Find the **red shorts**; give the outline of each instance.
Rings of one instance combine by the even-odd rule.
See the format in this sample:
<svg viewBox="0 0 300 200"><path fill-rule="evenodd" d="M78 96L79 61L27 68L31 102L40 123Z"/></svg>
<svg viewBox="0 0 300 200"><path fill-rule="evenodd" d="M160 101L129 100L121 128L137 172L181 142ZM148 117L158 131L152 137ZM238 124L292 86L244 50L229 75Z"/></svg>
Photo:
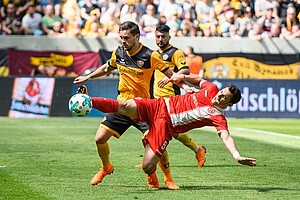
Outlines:
<svg viewBox="0 0 300 200"><path fill-rule="evenodd" d="M143 138L143 144L149 143L150 147L153 151L158 157L162 157L170 140L172 140L173 132L171 121L167 109L164 98L154 99L147 99L135 98L134 101L136 102L139 115L139 120L142 122L146 122L149 126L149 131L147 135Z"/></svg>

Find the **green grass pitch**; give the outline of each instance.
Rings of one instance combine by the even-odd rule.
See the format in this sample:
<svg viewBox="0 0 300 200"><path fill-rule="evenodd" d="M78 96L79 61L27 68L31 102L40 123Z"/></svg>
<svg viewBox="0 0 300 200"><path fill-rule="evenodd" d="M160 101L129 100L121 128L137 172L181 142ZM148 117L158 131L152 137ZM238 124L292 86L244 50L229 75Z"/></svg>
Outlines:
<svg viewBox="0 0 300 200"><path fill-rule="evenodd" d="M95 133L101 120L100 118L59 118L37 119L11 119L1 116L0 121L0 199L31 199L54 200L67 199L72 200L81 199L116 199L120 200L129 199L153 200L160 199L184 200L189 199L195 200L202 199L300 199L300 120L276 119L229 119L229 127L242 156L256 157L258 166L254 167L243 166L236 163L212 128L207 128L190 131L189 135L198 143L207 147L207 161L204 167L199 170L196 166L196 160L193 152L175 140L171 140L168 150L170 158L171 170L174 180L182 189L175 191L165 190L161 171L157 170L161 188L157 190L148 189L143 170L133 167L142 160L143 150L141 139L142 135L135 128L130 128L121 139L111 138L109 142L111 149L111 161L116 169L112 175L107 176L102 183L96 186L89 185L89 181L100 168L100 161L95 149L94 139Z"/></svg>

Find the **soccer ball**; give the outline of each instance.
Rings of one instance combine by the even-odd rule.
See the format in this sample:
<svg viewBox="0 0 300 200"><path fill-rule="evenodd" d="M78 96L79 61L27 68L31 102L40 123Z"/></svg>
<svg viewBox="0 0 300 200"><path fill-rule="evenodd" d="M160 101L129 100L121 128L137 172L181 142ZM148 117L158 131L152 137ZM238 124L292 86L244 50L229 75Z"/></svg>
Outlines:
<svg viewBox="0 0 300 200"><path fill-rule="evenodd" d="M74 115L80 117L87 116L85 115L89 114L92 108L92 101L90 97L88 95L84 94L76 94L72 96L69 101L69 111Z"/></svg>

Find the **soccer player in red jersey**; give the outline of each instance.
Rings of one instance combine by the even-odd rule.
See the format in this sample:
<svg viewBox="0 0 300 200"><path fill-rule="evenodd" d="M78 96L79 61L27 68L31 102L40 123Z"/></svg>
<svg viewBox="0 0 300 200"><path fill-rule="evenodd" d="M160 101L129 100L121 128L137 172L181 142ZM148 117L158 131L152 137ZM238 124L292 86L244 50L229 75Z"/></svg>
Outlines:
<svg viewBox="0 0 300 200"><path fill-rule="evenodd" d="M196 92L183 95L173 96L169 98L149 99L136 98L124 101L119 101L111 99L99 97L92 97L93 107L103 112L110 113L116 113L125 115L136 121L146 122L150 127L147 135L143 138L143 142L145 150L143 161L143 169L147 176L147 182L155 185L158 181L156 174L156 167L174 133L183 133L195 128L200 128L206 126L214 126L219 136L228 150L236 160L240 164L251 166L256 166L256 159L240 156L233 138L230 136L226 119L224 115L224 110L228 107L240 102L241 96L240 90L235 85L231 84L220 91L216 85L197 76L178 74L173 74L168 82L177 83L186 81L192 84L200 86L200 90ZM162 88L165 83L159 83Z"/></svg>

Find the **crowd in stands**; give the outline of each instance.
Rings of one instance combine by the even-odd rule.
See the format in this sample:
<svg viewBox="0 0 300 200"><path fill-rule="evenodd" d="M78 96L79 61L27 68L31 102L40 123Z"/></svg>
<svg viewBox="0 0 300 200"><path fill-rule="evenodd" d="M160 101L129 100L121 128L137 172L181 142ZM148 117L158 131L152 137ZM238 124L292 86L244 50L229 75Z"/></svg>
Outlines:
<svg viewBox="0 0 300 200"><path fill-rule="evenodd" d="M244 37L248 37L252 39L256 39L276 37L288 39L300 38L299 20L300 18L300 0L140 0L38 0L0 0L0 35L46 35L56 37L76 36L97 37L107 36L117 38L119 25L125 21L132 21L139 24L142 36L150 37L154 37L155 27L159 24L167 24L171 29L171 35L179 37L185 36L192 37L226 37L237 39Z"/></svg>

